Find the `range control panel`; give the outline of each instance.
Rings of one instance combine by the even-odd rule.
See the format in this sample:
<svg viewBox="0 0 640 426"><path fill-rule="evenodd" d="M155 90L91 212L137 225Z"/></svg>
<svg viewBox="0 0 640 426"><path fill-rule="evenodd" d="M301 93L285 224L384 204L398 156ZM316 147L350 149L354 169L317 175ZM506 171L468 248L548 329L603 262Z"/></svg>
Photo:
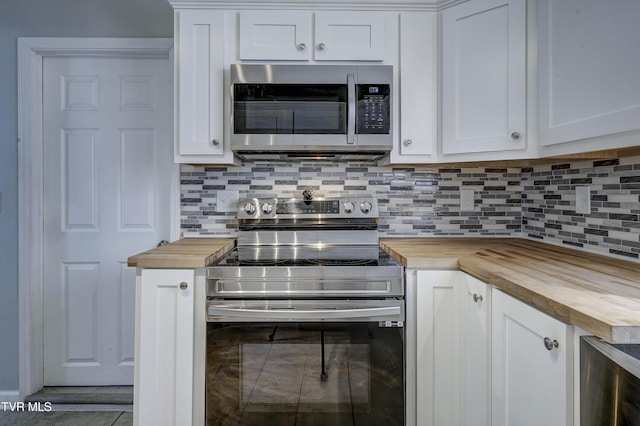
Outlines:
<svg viewBox="0 0 640 426"><path fill-rule="evenodd" d="M378 206L377 199L370 197L356 197L354 198L339 198L310 200L294 199L264 199L252 198L240 199L238 205L238 219L301 218L378 218Z"/></svg>

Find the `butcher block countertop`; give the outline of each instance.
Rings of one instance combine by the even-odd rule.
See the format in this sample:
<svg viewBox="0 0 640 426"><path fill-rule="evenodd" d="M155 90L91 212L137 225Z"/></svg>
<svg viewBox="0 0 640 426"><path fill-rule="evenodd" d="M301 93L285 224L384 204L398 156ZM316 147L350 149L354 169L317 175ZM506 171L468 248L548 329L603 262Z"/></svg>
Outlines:
<svg viewBox="0 0 640 426"><path fill-rule="evenodd" d="M198 238L185 238L173 242L133 256L128 258L128 266L142 268L196 268L205 267L217 263L224 255L235 247L236 239Z"/></svg>
<svg viewBox="0 0 640 426"><path fill-rule="evenodd" d="M380 246L405 267L420 269L459 269L495 286L525 302L566 322L577 326L612 343L640 343L640 264L542 243L520 239L450 238L383 238Z"/></svg>
<svg viewBox="0 0 640 426"><path fill-rule="evenodd" d="M466 255L472 254L484 249L503 245L507 243L519 241L518 239L508 238L446 238L435 237L431 238L380 238L380 244L381 248L406 268L423 269L459 269L459 259Z"/></svg>
<svg viewBox="0 0 640 426"><path fill-rule="evenodd" d="M513 238L433 238L381 238L380 244L383 249L405 267L412 269L459 269L495 286L525 302L566 322L577 326L612 343L640 343L640 264L529 240ZM143 268L199 268L214 264L235 247L235 239L195 238L185 238L128 258L128 266Z"/></svg>

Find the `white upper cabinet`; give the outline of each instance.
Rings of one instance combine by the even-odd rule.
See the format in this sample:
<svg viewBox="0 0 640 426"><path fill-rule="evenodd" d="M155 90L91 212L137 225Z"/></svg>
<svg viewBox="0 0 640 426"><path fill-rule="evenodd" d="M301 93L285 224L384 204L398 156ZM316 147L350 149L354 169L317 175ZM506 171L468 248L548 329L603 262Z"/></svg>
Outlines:
<svg viewBox="0 0 640 426"><path fill-rule="evenodd" d="M523 156L527 145L526 112L526 67L527 41L526 0L473 0L445 9L442 13L442 155L478 153L475 157L467 155L459 159L496 159L517 158Z"/></svg>
<svg viewBox="0 0 640 426"><path fill-rule="evenodd" d="M176 43L175 58L176 86L175 111L176 123L175 162L196 163L231 163L233 159L231 152L224 146L229 143L224 139L224 88L226 27L224 14L218 11L200 10L181 10L176 12Z"/></svg>
<svg viewBox="0 0 640 426"><path fill-rule="evenodd" d="M640 125L640 51L638 47L640 4L637 0L623 0L612 2L569 0L558 1L540 0L538 4L539 26L539 135L543 155L554 155L638 145Z"/></svg>
<svg viewBox="0 0 640 426"><path fill-rule="evenodd" d="M336 60L345 61L383 61L385 57L385 21L383 12L317 12L315 16L315 59L330 61Z"/></svg>
<svg viewBox="0 0 640 426"><path fill-rule="evenodd" d="M262 11L241 11L239 17L240 29L239 52L241 60L297 60L308 61L312 59L313 44L311 35L312 21L312 13L297 11Z"/></svg>
<svg viewBox="0 0 640 426"><path fill-rule="evenodd" d="M407 163L436 162L437 147L437 14L433 12L413 12L400 14L400 30L399 85L398 90L400 98L400 134L399 143L391 153L391 163Z"/></svg>
<svg viewBox="0 0 640 426"><path fill-rule="evenodd" d="M239 49L240 60L358 61L383 61L385 57L385 12L346 11L334 12L313 12L280 10L272 11L252 11L240 11L240 38Z"/></svg>

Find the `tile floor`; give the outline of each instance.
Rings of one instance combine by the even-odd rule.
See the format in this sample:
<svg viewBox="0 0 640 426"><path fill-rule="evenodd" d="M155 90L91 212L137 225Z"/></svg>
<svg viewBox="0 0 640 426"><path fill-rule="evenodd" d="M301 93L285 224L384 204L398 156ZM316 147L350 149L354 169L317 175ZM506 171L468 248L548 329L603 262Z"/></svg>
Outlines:
<svg viewBox="0 0 640 426"><path fill-rule="evenodd" d="M132 412L112 411L62 411L40 412L12 412L0 410L0 426L20 425L29 426L122 426L133 425L133 417Z"/></svg>
<svg viewBox="0 0 640 426"><path fill-rule="evenodd" d="M26 401L31 402L33 407L38 405L43 411L10 411L7 406L6 411L0 405L0 426L11 425L40 426L127 426L133 424L132 406L133 390L131 386L105 386L103 387L46 387L37 393L27 397ZM47 413L43 410L50 404L52 410Z"/></svg>

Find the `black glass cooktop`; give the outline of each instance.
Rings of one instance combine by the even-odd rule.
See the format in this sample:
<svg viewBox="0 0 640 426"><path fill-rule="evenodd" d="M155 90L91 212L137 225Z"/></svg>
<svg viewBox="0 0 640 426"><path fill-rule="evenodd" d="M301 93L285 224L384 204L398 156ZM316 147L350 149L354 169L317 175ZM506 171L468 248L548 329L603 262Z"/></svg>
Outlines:
<svg viewBox="0 0 640 426"><path fill-rule="evenodd" d="M372 247L354 246L326 247L290 246L254 246L250 247L237 247L215 266L256 266L260 267L321 266L394 266L399 264L387 254L376 246Z"/></svg>

